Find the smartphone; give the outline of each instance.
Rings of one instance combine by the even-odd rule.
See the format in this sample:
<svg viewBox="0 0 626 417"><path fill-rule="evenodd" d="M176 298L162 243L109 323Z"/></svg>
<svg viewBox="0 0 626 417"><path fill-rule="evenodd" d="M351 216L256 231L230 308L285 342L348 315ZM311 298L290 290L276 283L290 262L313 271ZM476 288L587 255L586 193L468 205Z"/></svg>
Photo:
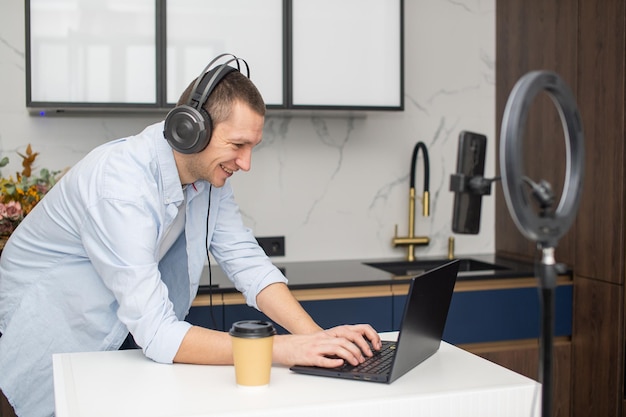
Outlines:
<svg viewBox="0 0 626 417"><path fill-rule="evenodd" d="M457 173L464 175L468 182L474 177L484 177L484 171L487 139L485 135L466 131L462 131L459 135L459 141L457 157ZM482 198L482 194L473 192L467 188L462 192L455 192L454 197L452 229L453 233L466 234L478 234L480 229L480 225Z"/></svg>

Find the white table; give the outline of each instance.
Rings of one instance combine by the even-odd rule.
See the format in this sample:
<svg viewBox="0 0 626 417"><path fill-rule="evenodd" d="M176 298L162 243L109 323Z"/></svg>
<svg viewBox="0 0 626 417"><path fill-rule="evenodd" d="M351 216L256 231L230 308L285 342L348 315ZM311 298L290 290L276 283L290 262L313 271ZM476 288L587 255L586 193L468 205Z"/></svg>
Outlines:
<svg viewBox="0 0 626 417"><path fill-rule="evenodd" d="M540 416L541 389L537 382L446 343L442 343L440 350L430 358L390 385L384 384L295 374L286 367L273 366L270 386L262 388L242 388L236 386L233 366L171 365L156 363L144 357L140 350L85 353L57 354L53 355L56 417L99 416L133 417L186 416L309 416L313 417L350 416L466 416L477 417ZM394 334L383 334L384 339L393 339Z"/></svg>

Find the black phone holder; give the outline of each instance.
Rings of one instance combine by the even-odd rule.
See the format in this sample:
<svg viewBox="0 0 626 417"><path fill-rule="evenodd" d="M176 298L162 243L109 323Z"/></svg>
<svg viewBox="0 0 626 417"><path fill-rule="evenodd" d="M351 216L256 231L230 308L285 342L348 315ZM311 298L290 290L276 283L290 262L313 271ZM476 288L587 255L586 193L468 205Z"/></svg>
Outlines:
<svg viewBox="0 0 626 417"><path fill-rule="evenodd" d="M492 183L500 179L500 177L496 177L489 179L482 176L467 176L461 173L455 173L450 175L450 185L449 190L453 192L468 193L482 196L491 194L491 187Z"/></svg>

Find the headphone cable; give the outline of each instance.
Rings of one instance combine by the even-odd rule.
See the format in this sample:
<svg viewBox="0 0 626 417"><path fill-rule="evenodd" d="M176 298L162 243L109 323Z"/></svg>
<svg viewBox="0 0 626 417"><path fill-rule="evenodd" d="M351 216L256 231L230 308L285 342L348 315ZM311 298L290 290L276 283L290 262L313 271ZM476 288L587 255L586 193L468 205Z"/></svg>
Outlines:
<svg viewBox="0 0 626 417"><path fill-rule="evenodd" d="M209 250L208 236L209 234L209 216L211 204L212 184L209 184L209 193L207 213L206 221L205 244L206 255L208 264L209 286L209 304L211 320L212 320L213 329L217 329L217 323L215 319L214 313L213 300L213 288L210 257Z"/></svg>

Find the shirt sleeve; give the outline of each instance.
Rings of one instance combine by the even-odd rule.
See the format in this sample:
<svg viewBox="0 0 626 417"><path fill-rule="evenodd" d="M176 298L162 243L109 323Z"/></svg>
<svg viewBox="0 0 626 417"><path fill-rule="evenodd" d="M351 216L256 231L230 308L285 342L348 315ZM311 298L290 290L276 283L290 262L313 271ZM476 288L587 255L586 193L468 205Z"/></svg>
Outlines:
<svg viewBox="0 0 626 417"><path fill-rule="evenodd" d="M287 279L271 261L258 244L251 230L244 225L229 182L225 186L218 190L219 201L217 207L211 210L214 228L210 244L211 252L225 273L244 296L248 305L258 309L256 297L266 286L277 282L287 283Z"/></svg>

